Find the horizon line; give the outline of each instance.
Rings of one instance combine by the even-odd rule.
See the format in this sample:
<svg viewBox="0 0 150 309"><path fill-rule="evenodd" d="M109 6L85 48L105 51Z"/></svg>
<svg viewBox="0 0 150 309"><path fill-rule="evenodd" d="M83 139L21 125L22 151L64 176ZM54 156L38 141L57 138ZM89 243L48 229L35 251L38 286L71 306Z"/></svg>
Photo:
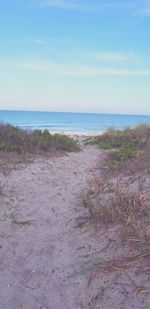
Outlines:
<svg viewBox="0 0 150 309"><path fill-rule="evenodd" d="M58 111L42 110L27 110L21 109L23 110L15 109L0 109L0 113L1 111L12 112L30 112L47 113L66 113L70 114L68 113L75 114L93 114L108 115L112 115L116 116L114 115L123 116L145 116L149 117L150 115L150 114L136 114L130 113L132 114L128 113L118 113L102 112L94 112L90 111L92 112L76 111Z"/></svg>

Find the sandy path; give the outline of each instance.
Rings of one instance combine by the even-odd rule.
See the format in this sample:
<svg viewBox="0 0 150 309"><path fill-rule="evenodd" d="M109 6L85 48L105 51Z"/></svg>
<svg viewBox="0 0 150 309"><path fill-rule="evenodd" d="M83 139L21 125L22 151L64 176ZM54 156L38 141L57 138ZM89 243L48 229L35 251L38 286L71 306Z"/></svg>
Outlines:
<svg viewBox="0 0 150 309"><path fill-rule="evenodd" d="M90 241L85 243L84 237L82 237L80 229L75 228L76 223L75 218L82 213L81 206L78 205L79 201L78 196L97 163L99 155L99 151L93 146L88 146L78 153L72 153L63 157L44 160L38 160L22 169L11 172L12 173L2 179L5 194L2 198L1 206L0 249L0 308L5 309L23 309L27 308L36 309L43 309L47 308L54 309L79 309L88 308L85 290L86 284L86 280L84 276L77 276L68 278L68 276L79 269L81 261L80 256L82 252L88 252L90 245ZM18 224L27 220L29 220L28 224Z"/></svg>

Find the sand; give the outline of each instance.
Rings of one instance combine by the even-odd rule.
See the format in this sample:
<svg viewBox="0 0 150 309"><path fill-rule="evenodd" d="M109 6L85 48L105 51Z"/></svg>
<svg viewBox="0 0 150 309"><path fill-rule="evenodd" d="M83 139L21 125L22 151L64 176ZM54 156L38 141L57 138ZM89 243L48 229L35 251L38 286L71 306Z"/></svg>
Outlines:
<svg viewBox="0 0 150 309"><path fill-rule="evenodd" d="M61 134L66 135L78 141L80 142L78 143L82 143L82 142L87 140L91 138L91 137L95 137L103 134L105 132L101 131L89 131L91 132L87 131L84 132L80 131L48 131L52 134Z"/></svg>
<svg viewBox="0 0 150 309"><path fill-rule="evenodd" d="M94 307L91 298L87 285L90 273L74 275L82 270L82 266L90 255L96 254L100 250L102 259L104 249L109 243L110 251L107 252L108 256L115 251L114 242L116 239L116 230L112 231L108 229L107 233L101 230L96 235L92 227L88 230L79 228L77 218L89 213L82 208L80 196L82 191L86 186L89 180L97 170L97 164L101 162L103 155L95 146L84 146L81 152L72 153L59 157L46 159L38 158L32 163L16 169L6 176L1 175L1 186L2 186L0 214L1 219L0 232L0 309L85 309L89 308L120 309L145 309L149 308L148 301L145 297L136 299L135 295L132 293L132 289L126 290L126 286L121 288L117 286L114 291L112 282L119 280L116 274L99 274L98 280L93 288L92 294L96 295L101 291L100 297ZM103 297L106 289L106 297Z"/></svg>
<svg viewBox="0 0 150 309"><path fill-rule="evenodd" d="M48 131L52 134L63 134L74 137L92 137L101 135L105 132L101 131L84 131L86 132L80 131Z"/></svg>

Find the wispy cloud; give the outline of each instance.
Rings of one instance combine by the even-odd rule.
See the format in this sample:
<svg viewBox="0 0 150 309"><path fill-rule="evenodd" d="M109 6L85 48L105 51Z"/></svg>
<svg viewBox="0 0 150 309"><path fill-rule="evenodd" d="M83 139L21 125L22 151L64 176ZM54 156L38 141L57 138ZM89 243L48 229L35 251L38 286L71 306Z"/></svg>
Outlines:
<svg viewBox="0 0 150 309"><path fill-rule="evenodd" d="M97 1L93 0L93 1L88 0L82 1L84 0L36 0L35 3L38 7L45 7L61 9L66 10L72 10L91 11L95 11L111 9L122 9L134 7L134 2L128 1L121 1L123 2L117 1Z"/></svg>
<svg viewBox="0 0 150 309"><path fill-rule="evenodd" d="M132 53L116 52L91 52L91 57L92 57L97 60L99 61L112 63L115 62L121 62L129 60L132 56Z"/></svg>
<svg viewBox="0 0 150 309"><path fill-rule="evenodd" d="M1 68L11 70L9 69L25 70L29 71L43 73L41 72L46 73L52 76L68 76L89 77L112 76L116 77L123 76L150 76L150 69L120 69L105 67L104 68L92 66L88 66L80 64L66 64L58 63L53 61L37 59L38 60L14 61L0 61L0 66Z"/></svg>
<svg viewBox="0 0 150 309"><path fill-rule="evenodd" d="M136 5L135 16L143 17L147 17L150 16L150 0L139 0Z"/></svg>
<svg viewBox="0 0 150 309"><path fill-rule="evenodd" d="M137 16L146 17L150 16L150 6L148 7L147 7L137 10L136 13Z"/></svg>
<svg viewBox="0 0 150 309"><path fill-rule="evenodd" d="M23 39L27 42L28 42L32 44L42 45L46 43L48 43L48 41L43 39L37 38L27 38Z"/></svg>

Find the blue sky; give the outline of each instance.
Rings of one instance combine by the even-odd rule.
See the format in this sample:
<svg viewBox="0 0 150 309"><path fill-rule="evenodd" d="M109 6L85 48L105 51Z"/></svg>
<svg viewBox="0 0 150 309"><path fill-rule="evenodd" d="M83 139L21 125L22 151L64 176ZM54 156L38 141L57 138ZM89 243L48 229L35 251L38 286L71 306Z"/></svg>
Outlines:
<svg viewBox="0 0 150 309"><path fill-rule="evenodd" d="M149 38L150 24L150 1L144 0L125 1L109 0L102 1L98 0L40 0L2 0L0 6L0 109L67 111L138 114L150 114L150 42Z"/></svg>

